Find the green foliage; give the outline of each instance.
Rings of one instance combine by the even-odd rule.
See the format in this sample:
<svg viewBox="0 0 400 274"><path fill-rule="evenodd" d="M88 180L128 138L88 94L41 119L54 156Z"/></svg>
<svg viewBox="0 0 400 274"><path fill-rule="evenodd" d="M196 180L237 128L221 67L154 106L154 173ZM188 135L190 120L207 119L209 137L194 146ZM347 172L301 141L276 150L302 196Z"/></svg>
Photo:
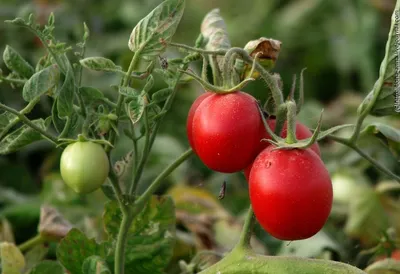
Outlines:
<svg viewBox="0 0 400 274"><path fill-rule="evenodd" d="M20 76L28 79L34 74L34 70L32 66L25 60L24 60L22 56L17 53L11 46L7 45L3 53L3 60L8 69L15 72Z"/></svg>
<svg viewBox="0 0 400 274"><path fill-rule="evenodd" d="M18 129L5 137L0 143L0 154L8 154L17 151L26 146L36 141L43 139L40 133L30 127L26 125L24 125ZM42 118L37 120L33 120L32 123L41 129L45 130L47 127L46 122Z"/></svg>
<svg viewBox="0 0 400 274"><path fill-rule="evenodd" d="M40 71L35 73L25 84L23 88L22 94L25 101L29 102L35 99L39 96L46 94L51 96L54 92L59 80L60 74L59 70L56 65L52 65Z"/></svg>
<svg viewBox="0 0 400 274"><path fill-rule="evenodd" d="M97 244L94 239L88 239L80 230L76 229L71 229L70 231L64 239L62 239L57 249L57 258L63 266L71 272L71 274L81 274L84 262L88 257L96 255L105 258L108 252L108 248L106 244Z"/></svg>
<svg viewBox="0 0 400 274"><path fill-rule="evenodd" d="M150 61L155 59L159 55L164 52L167 46L175 32L183 14L185 2L184 0L167 0L163 2L138 23L133 30L130 36L128 45L130 50L134 52L139 51L141 57Z"/></svg>
<svg viewBox="0 0 400 274"><path fill-rule="evenodd" d="M112 274L112 273L109 269L106 263L101 257L97 256L91 256L87 258L86 258L83 264L82 269L82 273L87 274Z"/></svg>
<svg viewBox="0 0 400 274"><path fill-rule="evenodd" d="M65 273L63 268L62 267L58 262L52 261L43 261L35 266L29 273L30 274L63 274Z"/></svg>
<svg viewBox="0 0 400 274"><path fill-rule="evenodd" d="M167 266L172 255L172 250L174 245L175 223L175 215L173 202L170 197L152 197L149 203L137 216L133 221L128 231L125 257L125 270L129 273L162 273L164 268ZM115 242L117 239L119 229L122 219L122 213L116 201L107 203L104 215L105 228L111 240Z"/></svg>
<svg viewBox="0 0 400 274"><path fill-rule="evenodd" d="M88 69L96 71L115 72L122 72L120 67L116 66L113 61L103 57L90 57L80 60L80 64L84 67Z"/></svg>

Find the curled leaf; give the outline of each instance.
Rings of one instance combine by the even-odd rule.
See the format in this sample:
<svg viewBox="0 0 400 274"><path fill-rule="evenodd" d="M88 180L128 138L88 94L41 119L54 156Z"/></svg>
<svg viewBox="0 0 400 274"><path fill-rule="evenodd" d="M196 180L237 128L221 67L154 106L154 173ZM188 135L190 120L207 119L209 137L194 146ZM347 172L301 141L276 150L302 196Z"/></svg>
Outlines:
<svg viewBox="0 0 400 274"><path fill-rule="evenodd" d="M47 206L42 206L41 209L40 220L38 229L40 234L45 236L47 238L60 239L66 236L68 232L72 229L72 225L54 208Z"/></svg>

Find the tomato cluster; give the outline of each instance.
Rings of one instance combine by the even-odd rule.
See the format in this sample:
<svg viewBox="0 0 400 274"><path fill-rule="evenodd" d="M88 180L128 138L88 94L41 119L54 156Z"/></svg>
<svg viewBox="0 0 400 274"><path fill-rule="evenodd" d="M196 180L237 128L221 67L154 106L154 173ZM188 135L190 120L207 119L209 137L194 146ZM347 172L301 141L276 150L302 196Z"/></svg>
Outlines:
<svg viewBox="0 0 400 274"><path fill-rule="evenodd" d="M217 94L210 92L206 92L196 99L189 112L187 123L187 133L189 142L193 150L207 167L218 172L231 173L243 170L249 185L250 200L256 217L262 227L273 236L282 240L298 240L308 238L316 234L324 225L328 218L332 206L333 194L331 180L328 172L320 157L320 150L317 143L306 149L279 149L262 139L271 139L265 128L260 115L256 99L245 93L238 91L233 93L223 94ZM306 139L312 136L311 132L304 124L296 122L296 136L298 140ZM273 118L266 121L270 128L274 130L276 122ZM287 126L285 122L281 135L284 139L287 134Z"/></svg>

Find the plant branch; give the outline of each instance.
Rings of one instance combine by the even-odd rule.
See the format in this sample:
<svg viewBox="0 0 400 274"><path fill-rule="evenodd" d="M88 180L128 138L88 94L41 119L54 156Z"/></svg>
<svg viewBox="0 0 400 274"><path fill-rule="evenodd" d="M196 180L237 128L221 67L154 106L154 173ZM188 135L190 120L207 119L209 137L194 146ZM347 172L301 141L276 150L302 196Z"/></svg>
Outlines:
<svg viewBox="0 0 400 274"><path fill-rule="evenodd" d="M159 174L156 178L150 185L148 188L140 197L135 203L135 210L141 210L154 193L160 186L164 181L165 178L167 177L178 167L193 154L193 152L191 148L190 148Z"/></svg>
<svg viewBox="0 0 400 274"><path fill-rule="evenodd" d="M139 50L135 52L130 64L128 70L125 75L122 86L124 87L128 86L132 73L135 69L140 59L141 48ZM124 96L120 93L119 94L116 106L116 114L119 118L121 113L122 109L122 105L124 100ZM110 131L109 143L114 144L116 136L116 134L113 130L111 133ZM118 128L118 125L119 119L116 122L116 128ZM110 149L109 147L108 147L107 148L108 153Z"/></svg>
<svg viewBox="0 0 400 274"><path fill-rule="evenodd" d="M254 215L251 205L246 216L245 222L240 236L239 241L235 247L236 248L246 249L250 249L250 242L255 221Z"/></svg>
<svg viewBox="0 0 400 274"><path fill-rule="evenodd" d="M370 162L376 168L387 175L388 176L397 181L400 182L400 177L395 174L392 172L387 168L378 162L359 148L356 144L354 144L351 140L331 135L329 135L329 138L337 142L347 146L352 149L354 150L361 156Z"/></svg>
<svg viewBox="0 0 400 274"><path fill-rule="evenodd" d="M12 127L13 127L22 120L17 117L9 123L3 130L0 134L0 141L4 139L4 138ZM37 103L40 101L40 97L37 97L37 98L28 103L28 105L23 109L18 113L20 113L24 115L29 114Z"/></svg>
<svg viewBox="0 0 400 274"><path fill-rule="evenodd" d="M117 238L115 253L115 265L114 270L115 274L123 274L125 269L125 254L126 244L125 244L128 232L131 225L133 219L133 215L131 213L125 212L125 214L123 210L123 215L120 227Z"/></svg>
<svg viewBox="0 0 400 274"><path fill-rule="evenodd" d="M212 51L200 49L201 48L192 47L187 45L176 43L170 42L169 45L175 47L184 49L195 52L204 54L217 55L225 55L227 51L225 50Z"/></svg>
<svg viewBox="0 0 400 274"><path fill-rule="evenodd" d="M0 77L0 82L2 81L6 81L6 82L14 84L23 85L25 84L26 80L21 79L11 78L3 77L1 74Z"/></svg>
<svg viewBox="0 0 400 274"><path fill-rule="evenodd" d="M18 246L18 247L22 253L36 246L37 245L41 244L45 242L45 240L41 234L37 234L37 235L23 243Z"/></svg>
<svg viewBox="0 0 400 274"><path fill-rule="evenodd" d="M145 107L143 115L143 119L145 128L145 141L141 155L141 157L137 170L134 167L132 170L134 174L134 178L133 182L130 187L129 192L130 195L134 195L139 181L140 179L149 154L150 144L150 132L148 118L147 111L147 107Z"/></svg>
<svg viewBox="0 0 400 274"><path fill-rule="evenodd" d="M35 124L30 120L23 114L22 114L16 110L5 105L0 103L0 108L11 113L15 115L25 124L38 132L50 141L54 143L55 144L59 143L58 142L57 138L53 136Z"/></svg>

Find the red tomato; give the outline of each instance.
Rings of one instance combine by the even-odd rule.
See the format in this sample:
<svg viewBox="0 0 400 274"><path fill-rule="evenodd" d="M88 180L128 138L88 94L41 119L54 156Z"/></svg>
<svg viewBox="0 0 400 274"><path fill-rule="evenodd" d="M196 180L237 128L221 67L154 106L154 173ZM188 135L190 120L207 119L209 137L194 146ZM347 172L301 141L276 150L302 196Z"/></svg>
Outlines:
<svg viewBox="0 0 400 274"><path fill-rule="evenodd" d="M333 198L332 183L328 172L322 160L313 152L309 149L278 150L274 150L272 145L261 152L255 160L250 173L249 188L251 203L256 217L263 228L274 237L283 240L297 240L309 238L317 233L324 225L330 213Z"/></svg>
<svg viewBox="0 0 400 274"><path fill-rule="evenodd" d="M196 111L198 107L201 103L205 99L209 96L213 94L212 92L206 92L202 94L194 101L194 102L191 107L188 114L187 123L187 135L189 143L192 148L194 152L196 152L193 141L192 132L193 118Z"/></svg>
<svg viewBox="0 0 400 274"><path fill-rule="evenodd" d="M239 91L226 94L213 94L205 98L195 109L193 116L192 123L188 122L189 139L192 138L193 145L192 146L203 163L209 168L216 171L226 173L231 173L239 171L243 169L253 161L257 154L260 140L259 127L261 120L256 99L250 95Z"/></svg>
<svg viewBox="0 0 400 274"><path fill-rule="evenodd" d="M299 141L300 140L306 139L312 137L312 133L307 126L299 122L296 122L296 137ZM315 143L309 148L313 151L319 156L321 156L320 149L318 143ZM260 139L271 139L271 137L266 131L263 125L262 126L261 131L261 135L264 136ZM261 141L259 151L261 151L272 144L268 143L270 142L265 141ZM273 130L275 129L276 121L275 119L269 119L271 120L267 120L269 127ZM244 171L245 177L248 182L252 164L251 166L250 164ZM285 122L282 132L280 136L285 139L287 135L287 122Z"/></svg>

